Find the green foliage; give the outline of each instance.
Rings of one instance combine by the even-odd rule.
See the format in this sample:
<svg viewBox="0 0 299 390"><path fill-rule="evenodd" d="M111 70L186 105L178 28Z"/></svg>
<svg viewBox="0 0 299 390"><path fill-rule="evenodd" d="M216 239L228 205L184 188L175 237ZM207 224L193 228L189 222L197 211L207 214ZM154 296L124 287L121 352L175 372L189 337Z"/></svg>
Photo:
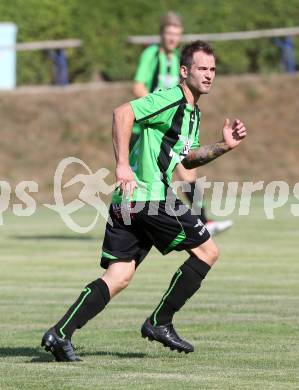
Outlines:
<svg viewBox="0 0 299 390"><path fill-rule="evenodd" d="M299 24L298 15L298 0L290 0L286 2L282 0L212 0L208 2L200 2L196 0L158 0L151 2L144 0L84 0L0 0L0 20L15 22L18 27L18 42L54 39L79 38L83 40L83 48L68 50L71 81L87 81L99 74L110 80L121 80L133 78L137 58L143 47L130 45L126 41L128 35L153 34L158 33L160 16L168 10L174 10L182 15L185 25L185 33L209 33L295 26ZM279 67L279 51L269 39L258 39L215 43L218 61L218 72L223 73L266 72L277 71ZM18 84L50 83L52 77L50 60L42 52L18 52ZM297 62L299 62L299 39L295 38L297 50Z"/></svg>

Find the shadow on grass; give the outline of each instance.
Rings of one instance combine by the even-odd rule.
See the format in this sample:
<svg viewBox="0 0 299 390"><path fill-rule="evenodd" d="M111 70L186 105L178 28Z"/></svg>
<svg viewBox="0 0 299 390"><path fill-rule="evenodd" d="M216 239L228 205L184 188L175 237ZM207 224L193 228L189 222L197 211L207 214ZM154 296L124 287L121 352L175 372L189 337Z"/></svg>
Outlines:
<svg viewBox="0 0 299 390"><path fill-rule="evenodd" d="M87 241L90 240L98 240L98 238L87 236L79 235L81 236L65 235L31 235L33 236L25 235L20 235L16 236L12 236L12 238L20 240L74 240L72 241L79 240Z"/></svg>
<svg viewBox="0 0 299 390"><path fill-rule="evenodd" d="M144 353L132 352L119 352L101 351L97 351L93 352L78 352L78 355L82 356L80 357L89 356L111 356L121 358L126 358L124 359L131 358L143 358L147 356L148 355Z"/></svg>
<svg viewBox="0 0 299 390"><path fill-rule="evenodd" d="M18 347L13 348L11 347L0 348L0 357L24 357L33 358L26 363L37 363L50 362L54 359L51 354L44 351L40 348ZM82 352L78 351L78 356L83 358L85 356L110 356L117 357L122 359L143 358L148 355L144 353L128 352L114 352L104 351L86 352Z"/></svg>
<svg viewBox="0 0 299 390"><path fill-rule="evenodd" d="M44 351L40 348L36 347L35 348L25 347L3 347L1 348L0 349L0 357L30 357L34 358L28 362L48 362L53 361L53 357L49 354Z"/></svg>

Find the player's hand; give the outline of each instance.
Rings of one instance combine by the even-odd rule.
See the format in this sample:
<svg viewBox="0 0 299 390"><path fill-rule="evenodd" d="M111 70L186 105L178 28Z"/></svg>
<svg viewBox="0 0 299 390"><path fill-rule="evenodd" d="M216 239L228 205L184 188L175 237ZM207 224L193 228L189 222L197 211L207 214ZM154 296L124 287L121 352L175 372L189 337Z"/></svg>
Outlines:
<svg viewBox="0 0 299 390"><path fill-rule="evenodd" d="M132 171L129 165L117 165L116 170L116 182L117 187L120 187L121 191L121 192L125 198L128 198L132 196L135 188L137 188L137 184L134 178L133 172Z"/></svg>
<svg viewBox="0 0 299 390"><path fill-rule="evenodd" d="M247 134L247 130L244 124L239 119L235 119L232 125L230 124L230 120L227 118L224 123L223 130L223 138L225 143L232 149L239 145L246 136Z"/></svg>

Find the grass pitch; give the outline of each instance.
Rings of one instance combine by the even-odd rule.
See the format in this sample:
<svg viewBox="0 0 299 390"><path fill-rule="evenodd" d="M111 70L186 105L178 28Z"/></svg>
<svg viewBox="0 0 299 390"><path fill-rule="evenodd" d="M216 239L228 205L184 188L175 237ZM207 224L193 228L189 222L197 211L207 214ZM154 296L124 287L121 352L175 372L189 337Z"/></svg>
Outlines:
<svg viewBox="0 0 299 390"><path fill-rule="evenodd" d="M201 289L175 317L175 326L180 334L195 345L196 352L188 355L176 353L141 338L139 329L145 318L155 307L177 268L186 258L185 253L173 253L163 257L154 249L141 266L129 288L113 300L103 313L74 335L73 341L84 362L71 364L54 362L51 356L39 347L42 333L61 316L86 284L101 274L98 261L103 233L103 221L89 235L78 235L67 229L55 213L41 208L33 217L21 218L8 213L4 215L4 226L0 226L0 294L0 389L183 389L299 389L299 292L298 217L291 216L288 205L278 211L276 220L265 220L261 199L256 199L250 217L234 217L235 224L230 231L216 238L221 250L220 260L208 276ZM85 210L79 218L86 222L93 217L92 210Z"/></svg>

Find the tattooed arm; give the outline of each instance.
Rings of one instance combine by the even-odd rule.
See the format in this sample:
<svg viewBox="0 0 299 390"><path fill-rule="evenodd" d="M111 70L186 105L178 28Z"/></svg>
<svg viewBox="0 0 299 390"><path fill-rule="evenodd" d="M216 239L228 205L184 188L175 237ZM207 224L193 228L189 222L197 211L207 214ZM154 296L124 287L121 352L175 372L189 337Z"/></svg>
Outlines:
<svg viewBox="0 0 299 390"><path fill-rule="evenodd" d="M183 166L187 169L195 168L206 164L227 152L233 149L239 145L246 136L247 132L246 128L242 122L238 119L235 120L231 126L229 119L226 119L224 124L223 131L223 140L214 144L202 146L195 150L191 150L182 162Z"/></svg>
<svg viewBox="0 0 299 390"><path fill-rule="evenodd" d="M223 141L210 145L206 145L194 150L191 150L182 162L183 166L187 169L192 169L206 164L220 156L230 150L229 146Z"/></svg>

